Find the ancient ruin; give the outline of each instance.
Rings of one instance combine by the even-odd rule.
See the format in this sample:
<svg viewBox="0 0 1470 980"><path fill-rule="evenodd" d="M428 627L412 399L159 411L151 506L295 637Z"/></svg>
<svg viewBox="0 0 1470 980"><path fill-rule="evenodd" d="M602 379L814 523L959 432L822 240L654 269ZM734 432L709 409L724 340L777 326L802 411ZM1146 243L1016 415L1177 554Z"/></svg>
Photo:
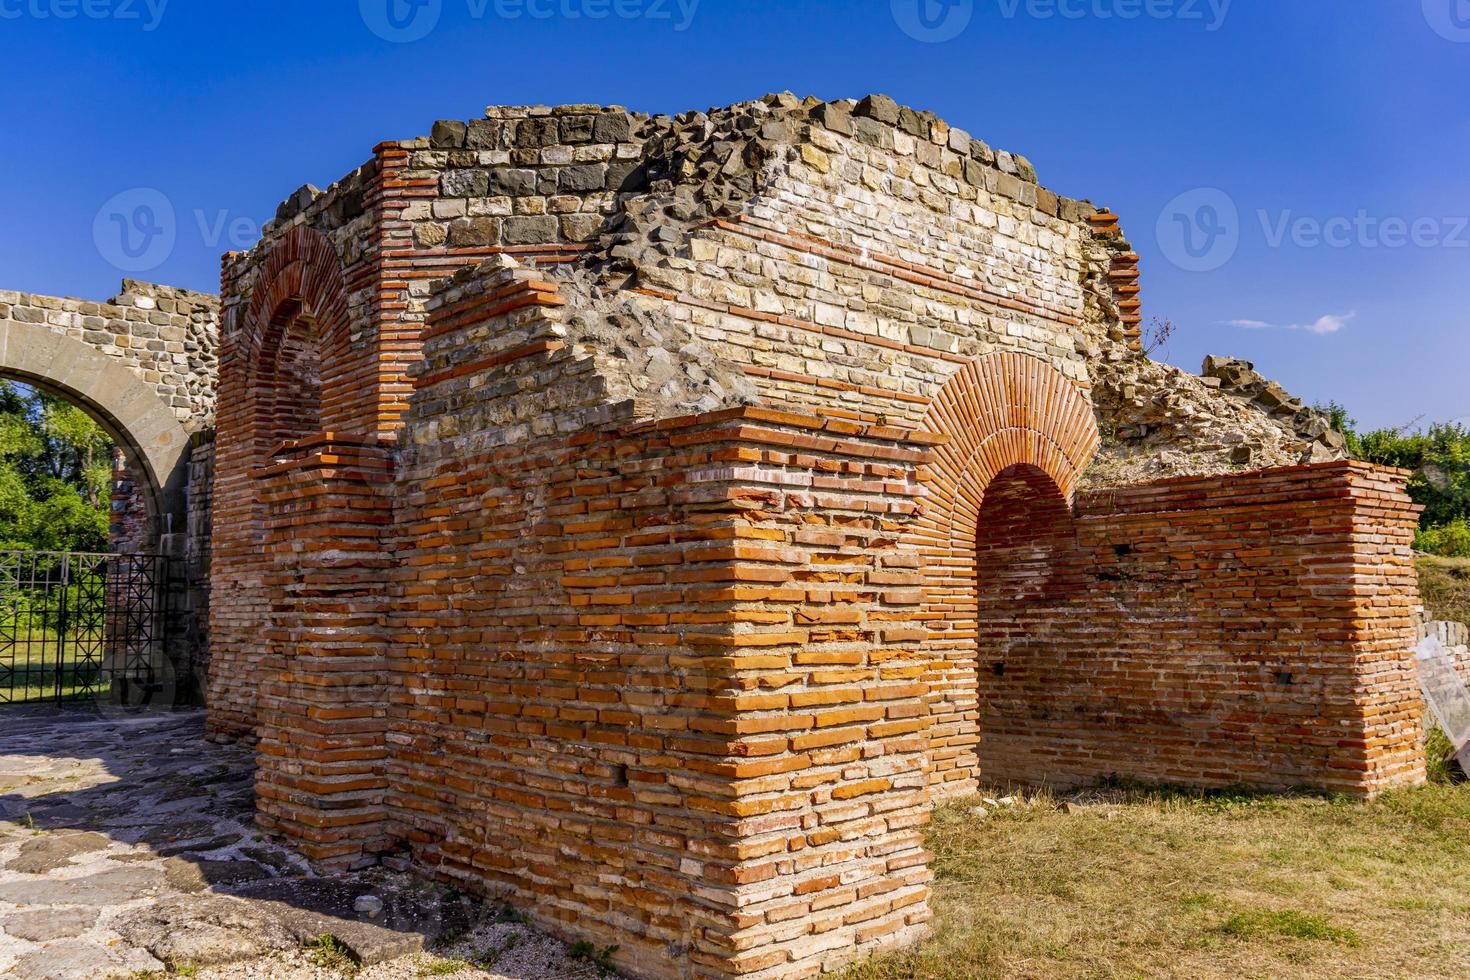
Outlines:
<svg viewBox="0 0 1470 980"><path fill-rule="evenodd" d="M1240 362L1213 359L1199 378L1142 356L1138 261L1112 212L1045 190L1028 161L881 96L832 103L783 95L703 113L651 117L608 106L492 107L480 120L437 122L428 137L380 143L367 163L323 192L307 185L287 200L255 249L223 257L215 400L211 301L142 290L96 311L0 293L6 368L77 393L114 420L147 493L152 533L185 533L180 552L209 559L207 702L213 739L256 744L258 820L328 866L412 866L519 906L553 934L618 946L617 966L646 977L806 977L920 937L931 914L923 829L932 803L994 781L1070 785L1113 775L1191 785L1301 786L1363 796L1423 779L1411 538L1417 515L1399 473L1348 461L1325 419ZM21 328L103 347L106 365L153 377L116 339L144 298L168 310L186 375L155 425L157 391L100 401L79 352L75 379L14 363Z"/></svg>

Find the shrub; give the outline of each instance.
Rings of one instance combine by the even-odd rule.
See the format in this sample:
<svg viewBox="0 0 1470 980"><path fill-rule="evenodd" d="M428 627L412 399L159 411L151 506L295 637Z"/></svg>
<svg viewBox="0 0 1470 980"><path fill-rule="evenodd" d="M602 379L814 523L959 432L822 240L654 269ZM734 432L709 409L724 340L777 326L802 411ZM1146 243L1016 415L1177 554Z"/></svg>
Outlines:
<svg viewBox="0 0 1470 980"><path fill-rule="evenodd" d="M1470 523L1462 517L1438 526L1421 529L1415 536L1415 550L1443 557L1458 558L1470 558Z"/></svg>

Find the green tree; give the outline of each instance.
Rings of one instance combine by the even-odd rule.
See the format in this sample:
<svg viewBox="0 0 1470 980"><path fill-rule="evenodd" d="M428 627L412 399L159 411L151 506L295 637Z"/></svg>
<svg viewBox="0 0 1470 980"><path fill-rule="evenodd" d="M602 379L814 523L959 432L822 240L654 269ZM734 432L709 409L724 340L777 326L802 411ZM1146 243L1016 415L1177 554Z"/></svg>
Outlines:
<svg viewBox="0 0 1470 980"><path fill-rule="evenodd" d="M1388 428L1359 433L1355 422L1342 406L1334 402L1325 407L1335 428L1343 433L1349 453L1355 458L1412 471L1407 487L1411 497L1424 508L1417 548L1439 554L1470 553L1470 429L1459 423L1432 424L1426 429Z"/></svg>
<svg viewBox="0 0 1470 980"><path fill-rule="evenodd" d="M0 548L48 550L102 550L107 546L110 472L113 446L103 430L81 409L61 399L14 382L0 380Z"/></svg>

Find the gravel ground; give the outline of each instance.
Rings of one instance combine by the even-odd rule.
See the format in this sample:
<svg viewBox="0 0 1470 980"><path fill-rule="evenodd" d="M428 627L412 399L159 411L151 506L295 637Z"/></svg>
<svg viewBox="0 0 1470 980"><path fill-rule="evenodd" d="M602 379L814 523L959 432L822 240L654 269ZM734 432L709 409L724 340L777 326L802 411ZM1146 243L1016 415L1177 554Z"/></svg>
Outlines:
<svg viewBox="0 0 1470 980"><path fill-rule="evenodd" d="M432 953L418 953L370 966L358 967L341 961L321 950L299 949L249 961L200 970L193 974L194 980L342 980L345 976L357 980L414 980L418 978L452 976L459 980L595 980L606 975L587 958L573 958L565 945L518 923L499 923L478 928L461 940Z"/></svg>

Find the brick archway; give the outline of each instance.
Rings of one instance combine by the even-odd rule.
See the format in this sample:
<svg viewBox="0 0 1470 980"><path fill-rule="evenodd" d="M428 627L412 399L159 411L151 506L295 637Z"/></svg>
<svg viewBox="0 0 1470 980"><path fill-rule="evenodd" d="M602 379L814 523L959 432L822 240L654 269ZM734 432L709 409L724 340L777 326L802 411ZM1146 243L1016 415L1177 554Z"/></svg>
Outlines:
<svg viewBox="0 0 1470 980"><path fill-rule="evenodd" d="M931 718L930 778L938 796L964 793L976 785L978 730L977 670L974 647L977 635L976 546L983 497L999 474L1019 468L1040 471L1055 488L1060 506L1071 505L1082 473L1101 443L1092 404L1083 389L1042 359L1013 351L988 355L966 365L947 382L931 404L921 428L946 437L946 442L935 447L923 512L907 539L920 554L925 578L924 618L929 631L926 648L930 665L926 677Z"/></svg>
<svg viewBox="0 0 1470 980"><path fill-rule="evenodd" d="M246 396L258 451L272 452L270 418L278 413L278 400L297 393L278 390L293 380L277 364L289 337L304 320L311 324L319 373L316 379L320 403L315 409L321 431L355 431L363 428L366 420L354 409L365 394L375 399L377 377L372 364L358 365L352 355L350 317L341 261L330 242L319 232L301 225L287 233L266 258L257 284L250 297L237 340L241 355L249 359Z"/></svg>
<svg viewBox="0 0 1470 980"><path fill-rule="evenodd" d="M230 604L211 611L211 644L239 669L210 673L211 730L219 737L251 736L255 727L269 645L261 626L275 621L269 577L280 573L269 547L272 522L262 477L282 443L315 434L307 428L340 432L372 431L377 413L357 410L358 404L375 402L378 383L375 363L364 345L361 357L355 347L343 263L330 241L317 230L300 225L286 232L261 262L250 293L237 306L227 307L223 326L214 485L211 585L214 594L231 596ZM299 355L302 347L288 339L308 321L317 396L308 423L287 429L276 423L291 414L289 387L301 374L279 371L282 346Z"/></svg>

